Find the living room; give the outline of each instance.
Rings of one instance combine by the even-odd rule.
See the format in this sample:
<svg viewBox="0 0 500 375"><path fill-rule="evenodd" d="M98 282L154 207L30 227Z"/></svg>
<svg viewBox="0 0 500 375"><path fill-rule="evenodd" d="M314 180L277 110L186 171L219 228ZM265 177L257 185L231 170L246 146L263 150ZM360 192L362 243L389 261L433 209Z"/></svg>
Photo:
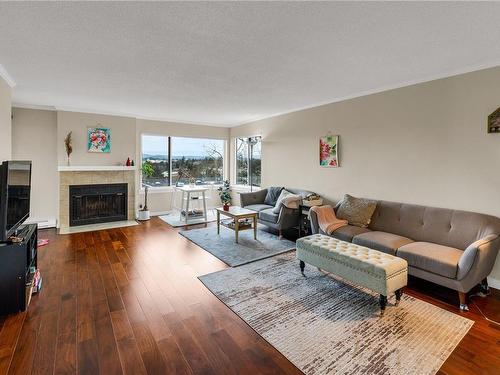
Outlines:
<svg viewBox="0 0 500 375"><path fill-rule="evenodd" d="M500 211L498 166L500 161L500 57L494 47L500 33L497 24L500 4L468 2L250 2L84 3L0 3L0 160L3 164L0 175L0 268L2 305L0 319L0 373L107 373L468 374L496 374L500 365L499 329L500 315Z"/></svg>

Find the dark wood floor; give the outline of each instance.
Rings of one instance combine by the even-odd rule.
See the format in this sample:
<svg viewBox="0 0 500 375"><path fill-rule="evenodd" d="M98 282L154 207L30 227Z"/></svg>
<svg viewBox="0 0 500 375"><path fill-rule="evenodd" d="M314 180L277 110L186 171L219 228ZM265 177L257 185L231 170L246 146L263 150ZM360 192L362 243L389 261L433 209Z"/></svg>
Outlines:
<svg viewBox="0 0 500 375"><path fill-rule="evenodd" d="M292 364L259 336L215 297L197 280L197 276L226 268L225 264L191 243L162 221L156 218L139 226L70 235L58 236L54 230L41 231L40 238L50 238L51 244L39 250L39 267L43 275L44 284L41 294L34 297L28 312L0 317L0 374L99 374L284 374L301 374ZM471 311L462 315L477 321L440 370L440 374L500 374L500 329L482 318L475 306L471 304ZM412 281L408 293L456 313L457 298L453 292L421 282ZM500 321L500 297L496 294L476 300L477 305L490 317Z"/></svg>

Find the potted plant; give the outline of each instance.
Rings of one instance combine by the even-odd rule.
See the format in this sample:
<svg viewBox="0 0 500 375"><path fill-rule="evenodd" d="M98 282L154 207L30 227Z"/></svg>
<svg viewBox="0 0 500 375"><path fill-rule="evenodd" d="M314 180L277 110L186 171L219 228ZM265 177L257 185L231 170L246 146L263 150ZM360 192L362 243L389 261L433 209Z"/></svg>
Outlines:
<svg viewBox="0 0 500 375"><path fill-rule="evenodd" d="M144 198L144 205L139 207L141 208L140 209L138 215L138 220L149 220L150 218L150 213L147 204L148 192L149 186L143 183L145 195ZM141 169L143 176L150 178L154 175L154 170L153 166L149 161L145 161L142 165Z"/></svg>
<svg viewBox="0 0 500 375"><path fill-rule="evenodd" d="M224 211L228 211L231 203L230 187L230 183L229 180L225 180L222 186L218 188L220 200L222 201Z"/></svg>

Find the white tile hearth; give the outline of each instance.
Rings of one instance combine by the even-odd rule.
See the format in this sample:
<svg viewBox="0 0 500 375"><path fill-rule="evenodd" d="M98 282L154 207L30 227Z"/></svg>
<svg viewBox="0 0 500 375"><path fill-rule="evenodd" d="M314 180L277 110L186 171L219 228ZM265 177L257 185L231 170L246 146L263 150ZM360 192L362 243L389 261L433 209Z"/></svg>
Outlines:
<svg viewBox="0 0 500 375"><path fill-rule="evenodd" d="M125 221L120 221L97 224L84 225L71 227L59 228L59 234L70 234L86 232L102 230L109 229L125 227L140 225L137 221L133 220L129 220Z"/></svg>

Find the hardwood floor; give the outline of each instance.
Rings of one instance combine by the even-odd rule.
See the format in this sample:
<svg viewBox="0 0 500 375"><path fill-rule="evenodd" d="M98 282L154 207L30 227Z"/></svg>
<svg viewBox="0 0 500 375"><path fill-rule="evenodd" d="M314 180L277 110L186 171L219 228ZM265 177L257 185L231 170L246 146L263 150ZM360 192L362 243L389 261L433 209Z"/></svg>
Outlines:
<svg viewBox="0 0 500 375"><path fill-rule="evenodd" d="M187 240L158 218L139 226L60 236L56 235L55 230L40 231L39 238L49 238L52 243L39 249L39 264L43 277L43 288L41 294L34 297L27 312L0 317L0 374L174 374L301 374L296 368L215 297L198 280L196 276L224 269L226 265ZM500 327L487 322L480 314L476 306L471 304L471 311L463 315L477 322L441 368L440 374L498 374L500 367ZM421 281L413 280L406 292L443 308L457 313L457 296L449 291ZM474 299L475 303L489 317L500 321L500 295L495 293L487 298Z"/></svg>

